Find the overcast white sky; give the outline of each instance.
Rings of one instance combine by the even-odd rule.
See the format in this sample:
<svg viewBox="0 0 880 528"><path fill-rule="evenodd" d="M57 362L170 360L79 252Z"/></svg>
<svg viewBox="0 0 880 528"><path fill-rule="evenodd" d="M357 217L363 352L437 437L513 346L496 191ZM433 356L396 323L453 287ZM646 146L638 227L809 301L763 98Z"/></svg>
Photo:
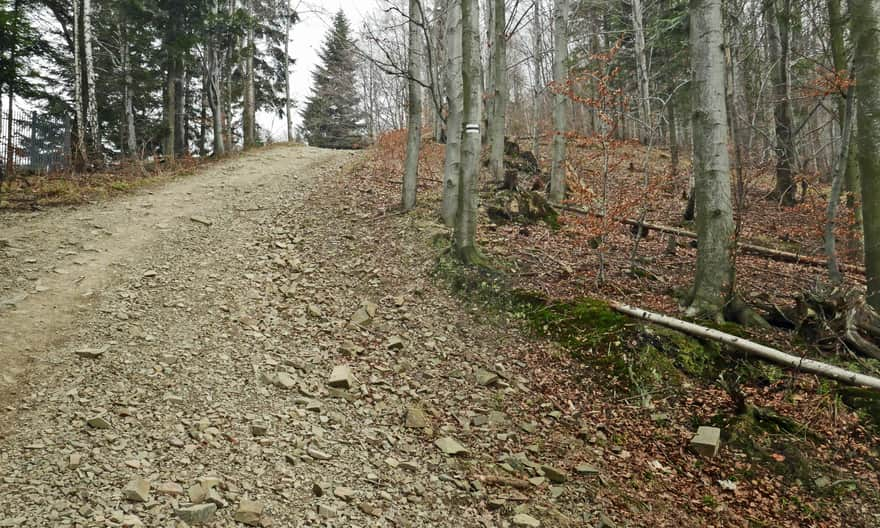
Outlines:
<svg viewBox="0 0 880 528"><path fill-rule="evenodd" d="M365 15L377 8L381 0L301 0L298 9L301 20L291 31L290 55L296 61L291 70L291 97L299 106L294 112L294 127L298 125L301 119L299 113L311 89L311 73L319 61L318 54L327 32L332 23L332 18L338 10L342 9L348 18L354 33L358 33ZM271 130L273 138L284 141L286 134L285 118L272 114L261 113L258 117L261 127ZM297 6L299 0L290 0L293 7Z"/></svg>

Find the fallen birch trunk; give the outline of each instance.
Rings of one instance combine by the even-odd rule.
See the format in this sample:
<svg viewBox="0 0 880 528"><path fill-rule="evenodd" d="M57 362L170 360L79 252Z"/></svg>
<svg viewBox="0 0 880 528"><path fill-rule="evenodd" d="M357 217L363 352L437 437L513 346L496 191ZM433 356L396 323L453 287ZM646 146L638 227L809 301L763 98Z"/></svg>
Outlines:
<svg viewBox="0 0 880 528"><path fill-rule="evenodd" d="M656 313L610 301L609 306L617 312L639 319L658 324L700 338L709 339L723 343L741 351L778 364L794 368L801 371L836 380L846 384L868 387L880 391L880 379L857 373L829 364L788 354L767 346L763 345L717 330Z"/></svg>
<svg viewBox="0 0 880 528"><path fill-rule="evenodd" d="M827 267L827 259L807 256L794 253L765 247L747 243L740 243L736 246L745 253L757 255L780 261L803 264L816 267ZM626 218L614 218L615 221L623 224L692 239L697 239L696 233L679 228L646 222L640 222L636 219ZM558 206L559 209L581 215L600 218L604 217L603 213L587 211L579 208L568 206ZM842 271L865 274L865 268L861 266L842 263L837 266Z"/></svg>

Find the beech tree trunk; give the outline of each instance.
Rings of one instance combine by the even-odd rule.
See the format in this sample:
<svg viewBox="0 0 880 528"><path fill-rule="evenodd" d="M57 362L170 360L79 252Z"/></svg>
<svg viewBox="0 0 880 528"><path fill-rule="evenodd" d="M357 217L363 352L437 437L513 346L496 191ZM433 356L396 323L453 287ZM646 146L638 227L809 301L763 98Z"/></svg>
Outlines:
<svg viewBox="0 0 880 528"><path fill-rule="evenodd" d="M858 111L857 123L858 153L863 201L863 223L867 288L866 303L876 311L880 311L880 118L880 23L880 4L874 0L850 0L850 17L855 51L854 64L857 80L855 91Z"/></svg>
<svg viewBox="0 0 880 528"><path fill-rule="evenodd" d="M479 22L479 0L461 0L462 22L462 69L464 126L462 141L462 155L460 181L458 189L458 203L453 241L455 254L463 262L467 264L482 262L482 258L476 246L476 229L478 202L478 175L481 144L480 126L481 112L481 91L480 72L481 68Z"/></svg>
<svg viewBox="0 0 880 528"><path fill-rule="evenodd" d="M444 224L451 227L455 224L458 201L458 192L461 164L462 119L463 105L462 68L462 28L460 0L447 0L446 31L446 59L445 78L447 97L446 137L444 168L444 179L441 215Z"/></svg>
<svg viewBox="0 0 880 528"><path fill-rule="evenodd" d="M516 173L512 171L513 178L509 179L505 177L504 162L504 144L508 93L507 70L507 40L505 34L506 23L505 0L490 0L494 3L492 23L493 41L494 42L491 65L491 74L493 79L492 108L492 114L489 124L490 159L489 164L490 173L494 181L499 182L503 181L506 189L514 189L516 185Z"/></svg>
<svg viewBox="0 0 880 528"><path fill-rule="evenodd" d="M844 38L845 22L842 12L841 0L828 0L830 45L833 65L835 71L840 72L847 69L847 51ZM851 135L844 180L844 188L849 195L847 202L848 206L855 207L857 223L861 224L861 190L860 186L856 142L855 136ZM838 122L840 130L843 131L846 111L846 102L842 93L837 102Z"/></svg>
<svg viewBox="0 0 880 528"><path fill-rule="evenodd" d="M854 104L854 89L850 87L844 110L844 118L841 137L841 148L834 166L831 191L828 202L825 230L825 250L828 263L829 278L834 283L841 283L843 278L836 258L835 220L842 187L849 157L849 148L851 141Z"/></svg>
<svg viewBox="0 0 880 528"><path fill-rule="evenodd" d="M532 96L533 96L532 107L532 151L536 159L540 160L540 147L539 140L540 130L539 126L540 116L540 100L544 87L542 65L542 44L543 40L542 36L541 17L541 0L534 0L533 26L532 35L534 80Z"/></svg>
<svg viewBox="0 0 880 528"><path fill-rule="evenodd" d="M768 32L770 60L774 67L775 95L774 113L776 141L775 149L776 161L776 183L771 197L785 206L794 205L796 189L793 177L794 153L791 103L790 69L790 41L789 34L790 0L766 0L765 5L765 14Z"/></svg>
<svg viewBox="0 0 880 528"><path fill-rule="evenodd" d="M634 49L636 57L636 70L639 91L638 112L639 121L638 128L640 141L644 144L648 144L651 131L650 96L648 70L647 64L642 5L640 0L632 0L632 11L634 35Z"/></svg>
<svg viewBox="0 0 880 528"><path fill-rule="evenodd" d="M419 158L421 144L422 88L419 82L421 78L422 30L422 9L419 0L409 0L408 43L408 111L406 159L402 193L402 204L403 210L409 210L415 207L416 202Z"/></svg>
<svg viewBox="0 0 880 528"><path fill-rule="evenodd" d="M552 204L560 204L565 198L565 160L567 124L568 98L565 93L555 93L554 98L553 114L554 130L549 199ZM568 0L555 0L554 13L554 38L553 77L559 91L564 90L567 77L568 45L568 13L569 7Z"/></svg>
<svg viewBox="0 0 880 528"><path fill-rule="evenodd" d="M690 0L690 41L693 76L691 89L693 100L694 160L696 220L699 244L697 254L695 279L687 314L709 317L718 320L723 319L723 309L732 296L734 283L733 253L735 228L732 209L728 151L728 135L725 90L725 66L723 42L721 0Z"/></svg>

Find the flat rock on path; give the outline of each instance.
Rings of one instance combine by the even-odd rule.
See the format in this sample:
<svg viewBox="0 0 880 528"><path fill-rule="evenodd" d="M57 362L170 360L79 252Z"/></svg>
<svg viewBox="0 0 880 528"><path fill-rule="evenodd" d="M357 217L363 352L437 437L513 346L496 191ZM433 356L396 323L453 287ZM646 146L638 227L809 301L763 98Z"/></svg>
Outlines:
<svg viewBox="0 0 880 528"><path fill-rule="evenodd" d="M0 310L0 521L23 519L21 526L103 526L139 522L146 526L208 525L313 526L428 526L452 528L510 524L510 510L486 508L487 496L468 480L487 471L526 434L513 424L536 419L516 417L520 382L475 384L478 365L493 365L499 350L532 347L517 332L481 321L429 277L432 249L400 226L362 221L374 215L341 168L362 154L281 145L214 164L193 176L116 200L28 215L0 216L7 247L0 248L0 299L40 282L41 289ZM572 505L554 504L582 525L585 498L574 492L576 475L564 482ZM569 461L547 449L539 464L568 467ZM511 417L472 428L472 417L494 415ZM352 315L360 310L365 320L352 325ZM529 499L514 489L511 501ZM410 221L393 215L387 222Z"/></svg>

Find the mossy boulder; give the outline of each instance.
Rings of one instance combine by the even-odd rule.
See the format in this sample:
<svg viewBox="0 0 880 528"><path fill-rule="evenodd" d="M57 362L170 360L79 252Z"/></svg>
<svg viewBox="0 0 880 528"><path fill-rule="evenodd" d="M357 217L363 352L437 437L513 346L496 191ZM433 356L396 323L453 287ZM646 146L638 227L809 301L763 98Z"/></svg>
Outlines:
<svg viewBox="0 0 880 528"><path fill-rule="evenodd" d="M723 364L720 347L706 343L676 331L631 320L610 308L607 303L593 299L581 299L558 303L548 303L538 296L521 293L518 296L526 316L534 330L559 342L581 361L606 369L611 376L634 392L646 393L658 387L679 386L689 377L714 379Z"/></svg>

